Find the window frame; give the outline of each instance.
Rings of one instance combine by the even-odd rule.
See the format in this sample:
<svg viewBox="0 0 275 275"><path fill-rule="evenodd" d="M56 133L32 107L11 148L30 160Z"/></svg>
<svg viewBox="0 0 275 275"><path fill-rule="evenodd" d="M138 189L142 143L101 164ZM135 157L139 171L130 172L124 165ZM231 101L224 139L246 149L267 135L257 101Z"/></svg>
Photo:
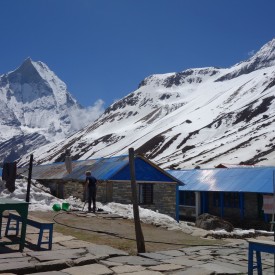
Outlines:
<svg viewBox="0 0 275 275"><path fill-rule="evenodd" d="M192 207L196 206L196 198L195 191L178 191L180 192L179 195L179 205L188 206L192 206Z"/></svg>
<svg viewBox="0 0 275 275"><path fill-rule="evenodd" d="M223 207L226 208L240 208L240 197L238 192L222 192L223 196ZM213 192L213 206L216 207L221 207L220 203L221 201L220 197L222 193L218 192Z"/></svg>
<svg viewBox="0 0 275 275"><path fill-rule="evenodd" d="M139 188L139 192L138 201L140 205L149 205L154 204L154 184L152 183L140 183L138 184Z"/></svg>

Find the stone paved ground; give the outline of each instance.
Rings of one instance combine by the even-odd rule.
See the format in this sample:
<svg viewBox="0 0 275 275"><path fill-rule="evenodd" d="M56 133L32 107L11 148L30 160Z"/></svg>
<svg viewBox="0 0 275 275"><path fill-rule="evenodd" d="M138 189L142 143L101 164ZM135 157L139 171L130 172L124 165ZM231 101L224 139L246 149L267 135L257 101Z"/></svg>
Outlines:
<svg viewBox="0 0 275 275"><path fill-rule="evenodd" d="M135 256L128 255L126 252L104 245L99 245L79 240L71 236L66 236L55 232L53 239L53 248L51 251L45 250L41 251L37 251L35 244L37 243L38 231L28 226L27 237L27 243L26 247L22 253L17 251L19 245L10 245L1 249L0 254L0 274L40 274L63 275L67 274L76 275L96 274L101 275L109 274L138 275L144 275L173 274L177 275L189 274L193 275L212 274L247 274L247 242L244 240L231 240L228 244L220 246L196 246L171 250L167 250L140 254ZM273 255L262 253L263 274L274 274L274 260Z"/></svg>

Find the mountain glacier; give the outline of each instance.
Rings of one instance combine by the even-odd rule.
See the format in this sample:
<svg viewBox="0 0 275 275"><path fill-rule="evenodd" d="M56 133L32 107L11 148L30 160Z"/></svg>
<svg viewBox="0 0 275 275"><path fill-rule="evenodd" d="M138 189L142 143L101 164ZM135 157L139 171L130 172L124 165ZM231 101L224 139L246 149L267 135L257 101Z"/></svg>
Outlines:
<svg viewBox="0 0 275 275"><path fill-rule="evenodd" d="M64 153L66 149L70 149L73 159L83 159L99 157L108 157L128 153L128 148L133 147L137 153L142 154L159 165L163 168L178 169L199 167L213 167L221 163L255 165L275 165L275 146L273 142L275 137L275 39L273 39L247 60L239 63L229 68L217 68L213 67L189 69L178 73L157 74L147 77L139 84L138 89L110 106L106 110L97 120L67 138L45 146L33 152L36 163L46 163L58 161L64 161ZM28 162L28 154L19 159L20 165ZM16 121L11 112L9 121Z"/></svg>

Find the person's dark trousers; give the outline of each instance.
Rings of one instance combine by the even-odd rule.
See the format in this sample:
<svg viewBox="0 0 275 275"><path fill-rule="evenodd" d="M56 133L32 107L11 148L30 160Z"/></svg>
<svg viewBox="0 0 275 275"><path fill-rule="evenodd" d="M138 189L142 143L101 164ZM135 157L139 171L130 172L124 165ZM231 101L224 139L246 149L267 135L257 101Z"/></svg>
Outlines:
<svg viewBox="0 0 275 275"><path fill-rule="evenodd" d="M88 210L89 212L92 211L91 205L93 202L93 212L97 211L96 210L96 187L89 187L88 190L89 190L88 195Z"/></svg>

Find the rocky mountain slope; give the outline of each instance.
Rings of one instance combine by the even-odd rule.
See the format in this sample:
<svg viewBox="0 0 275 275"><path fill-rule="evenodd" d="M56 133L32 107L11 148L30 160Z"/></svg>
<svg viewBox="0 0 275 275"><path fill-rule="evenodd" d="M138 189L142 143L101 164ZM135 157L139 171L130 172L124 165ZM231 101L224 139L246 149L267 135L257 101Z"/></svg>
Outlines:
<svg viewBox="0 0 275 275"><path fill-rule="evenodd" d="M23 63L20 67L13 71L0 76L0 157L2 160L11 161L28 152L48 143L63 139L70 134L74 132L71 121L71 114L82 108L67 90L66 86L43 62L35 62L28 58Z"/></svg>
<svg viewBox="0 0 275 275"><path fill-rule="evenodd" d="M35 163L44 163L64 160L64 151L69 148L74 159L83 159L128 154L128 147L133 147L137 152L143 154L164 168L171 168L175 169L201 167L212 167L220 163L243 164L274 165L275 161L275 147L274 143L275 135L275 38L265 45L252 57L229 68L201 68L189 69L182 72L149 76L141 82L137 90L111 105L95 122L67 138L52 145L48 145L34 152ZM21 164L28 162L28 155L19 160Z"/></svg>

